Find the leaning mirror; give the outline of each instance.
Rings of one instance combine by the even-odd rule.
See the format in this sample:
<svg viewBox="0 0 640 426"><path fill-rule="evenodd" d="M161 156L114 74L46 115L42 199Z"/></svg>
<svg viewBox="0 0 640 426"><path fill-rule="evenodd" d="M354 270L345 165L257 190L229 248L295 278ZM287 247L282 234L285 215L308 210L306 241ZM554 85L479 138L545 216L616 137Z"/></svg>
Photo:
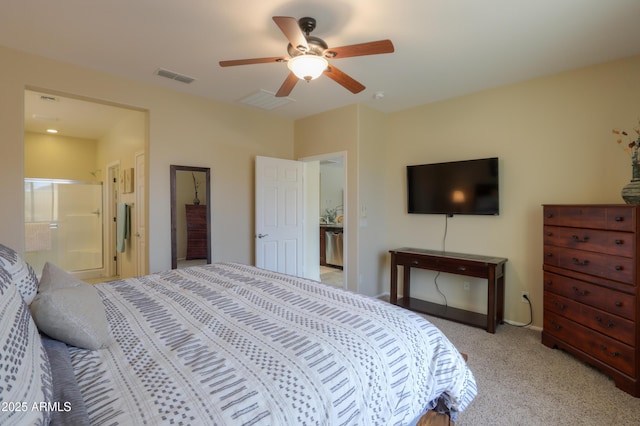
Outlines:
<svg viewBox="0 0 640 426"><path fill-rule="evenodd" d="M210 168L170 165L171 227L171 258L172 269L199 264L211 263L211 222L210 177Z"/></svg>

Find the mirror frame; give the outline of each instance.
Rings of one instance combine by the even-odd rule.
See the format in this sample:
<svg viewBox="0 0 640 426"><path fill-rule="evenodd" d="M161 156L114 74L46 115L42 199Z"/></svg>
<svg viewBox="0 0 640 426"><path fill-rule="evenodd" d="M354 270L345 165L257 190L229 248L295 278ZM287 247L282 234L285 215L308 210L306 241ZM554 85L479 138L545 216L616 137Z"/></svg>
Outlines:
<svg viewBox="0 0 640 426"><path fill-rule="evenodd" d="M177 269L177 241L176 232L177 228L176 181L176 171L203 172L206 174L205 196L206 198L206 214L207 222L206 226L207 244L207 262L209 265L212 261L211 238L211 209L210 186L210 168L189 166L170 165L170 185L171 219L171 269Z"/></svg>

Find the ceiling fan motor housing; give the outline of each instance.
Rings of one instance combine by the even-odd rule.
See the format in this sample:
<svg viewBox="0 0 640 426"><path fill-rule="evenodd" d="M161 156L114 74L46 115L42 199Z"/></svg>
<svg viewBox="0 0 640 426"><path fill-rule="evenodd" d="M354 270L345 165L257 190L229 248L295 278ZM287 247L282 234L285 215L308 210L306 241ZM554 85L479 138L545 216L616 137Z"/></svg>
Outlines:
<svg viewBox="0 0 640 426"><path fill-rule="evenodd" d="M309 54L319 56L323 56L325 50L329 48L325 41L317 37L311 36L305 36L309 49L306 51L302 51L295 47L294 47L289 43L287 47L287 51L290 56L293 57L305 54Z"/></svg>

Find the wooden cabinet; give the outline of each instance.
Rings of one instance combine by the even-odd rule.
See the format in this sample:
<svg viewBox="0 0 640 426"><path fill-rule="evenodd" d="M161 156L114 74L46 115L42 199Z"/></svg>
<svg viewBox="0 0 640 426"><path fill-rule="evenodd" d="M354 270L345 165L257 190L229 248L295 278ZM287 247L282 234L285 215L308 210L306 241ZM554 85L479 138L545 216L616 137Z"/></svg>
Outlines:
<svg viewBox="0 0 640 426"><path fill-rule="evenodd" d="M638 244L640 233L640 206L632 205L544 205L543 233L544 245L544 326L542 334L542 343L550 347L557 347L596 367L613 378L617 387L635 396L640 397L640 369L638 317L640 313L637 288L639 280L638 271Z"/></svg>
<svg viewBox="0 0 640 426"><path fill-rule="evenodd" d="M207 220L206 215L207 209L207 205L193 205L187 204L186 207L187 235L187 251L186 258L187 260L198 259L207 259L208 250L207 231Z"/></svg>

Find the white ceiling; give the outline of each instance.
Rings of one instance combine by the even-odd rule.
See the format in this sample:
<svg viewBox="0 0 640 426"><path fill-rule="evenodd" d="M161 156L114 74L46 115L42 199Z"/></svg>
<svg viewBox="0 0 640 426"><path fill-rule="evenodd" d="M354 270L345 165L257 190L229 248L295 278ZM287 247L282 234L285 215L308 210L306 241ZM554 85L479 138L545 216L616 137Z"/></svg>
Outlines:
<svg viewBox="0 0 640 426"><path fill-rule="evenodd" d="M278 0L120 0L98 1L76 0L2 0L0 11L0 45L220 101L240 105L239 100L261 89L275 94L288 73L285 63L274 63L222 68L217 63L224 60L286 55L286 38L271 19L274 15L317 18L317 28L312 34L334 47L390 38L395 46L395 53L334 60L336 66L366 86L366 90L355 95L324 76L309 83L299 81L290 96L296 102L274 109L270 113L295 119L354 103L363 103L381 111L390 112L640 53L640 0L451 0L334 0L312 1ZM159 67L197 79L189 85L154 75ZM385 93L382 99L373 98L377 92Z"/></svg>

